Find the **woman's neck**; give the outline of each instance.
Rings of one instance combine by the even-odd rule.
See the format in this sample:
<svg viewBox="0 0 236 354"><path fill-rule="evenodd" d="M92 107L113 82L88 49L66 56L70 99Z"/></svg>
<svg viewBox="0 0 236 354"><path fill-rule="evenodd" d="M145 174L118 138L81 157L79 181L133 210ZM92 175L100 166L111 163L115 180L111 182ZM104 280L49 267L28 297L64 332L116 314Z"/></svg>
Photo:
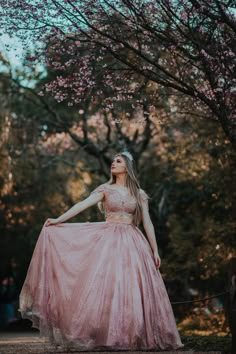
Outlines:
<svg viewBox="0 0 236 354"><path fill-rule="evenodd" d="M125 187L125 182L126 176L125 174L121 174L116 176L116 180L115 184L121 186Z"/></svg>

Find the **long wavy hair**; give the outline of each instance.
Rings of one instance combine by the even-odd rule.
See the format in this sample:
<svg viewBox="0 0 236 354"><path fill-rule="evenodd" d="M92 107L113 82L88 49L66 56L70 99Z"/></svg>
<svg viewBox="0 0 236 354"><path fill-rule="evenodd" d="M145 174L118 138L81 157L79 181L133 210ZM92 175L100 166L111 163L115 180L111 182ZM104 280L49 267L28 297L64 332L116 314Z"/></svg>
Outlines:
<svg viewBox="0 0 236 354"><path fill-rule="evenodd" d="M124 159L127 171L126 177L125 180L125 185L128 189L130 193L134 198L136 201L136 207L134 215L134 223L137 225L141 222L142 218L142 209L140 191L140 187L137 176L137 172L136 168L135 161L131 159L121 152L121 153L116 154L115 157L120 156ZM111 184L117 183L116 182L116 176L111 173L111 177L109 181L106 183Z"/></svg>

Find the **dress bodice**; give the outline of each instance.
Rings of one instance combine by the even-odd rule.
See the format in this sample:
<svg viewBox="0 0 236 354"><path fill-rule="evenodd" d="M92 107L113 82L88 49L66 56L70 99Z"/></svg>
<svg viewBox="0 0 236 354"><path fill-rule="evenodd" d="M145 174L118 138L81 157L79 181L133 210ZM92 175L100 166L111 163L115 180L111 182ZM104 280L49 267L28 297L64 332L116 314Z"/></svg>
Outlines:
<svg viewBox="0 0 236 354"><path fill-rule="evenodd" d="M103 192L104 196L103 199L106 222L107 221L121 222L131 224L133 221L134 214L136 209L136 199L132 196L127 188L123 187L118 187L113 184L108 184L106 183L96 188L92 193ZM140 190L142 200L148 198L146 194L143 190Z"/></svg>

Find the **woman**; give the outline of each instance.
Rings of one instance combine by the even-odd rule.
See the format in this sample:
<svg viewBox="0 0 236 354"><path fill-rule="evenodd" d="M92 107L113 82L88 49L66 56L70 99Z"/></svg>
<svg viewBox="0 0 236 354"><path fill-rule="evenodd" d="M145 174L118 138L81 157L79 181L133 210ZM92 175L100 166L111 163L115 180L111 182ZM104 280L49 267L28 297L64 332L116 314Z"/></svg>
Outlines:
<svg viewBox="0 0 236 354"><path fill-rule="evenodd" d="M172 309L159 269L161 262L158 251L153 225L149 216L147 195L140 187L136 177L133 158L129 152L123 152L115 156L111 166L111 180L95 189L88 198L80 202L56 219L48 219L45 223L38 240L20 296L20 310L23 318L28 318L33 322L33 326L40 329L41 334L49 336L52 342L83 349L156 349L160 350L181 348L182 344L176 326ZM62 223L93 205L103 202L106 221L90 223ZM136 226L142 220L148 241Z"/></svg>

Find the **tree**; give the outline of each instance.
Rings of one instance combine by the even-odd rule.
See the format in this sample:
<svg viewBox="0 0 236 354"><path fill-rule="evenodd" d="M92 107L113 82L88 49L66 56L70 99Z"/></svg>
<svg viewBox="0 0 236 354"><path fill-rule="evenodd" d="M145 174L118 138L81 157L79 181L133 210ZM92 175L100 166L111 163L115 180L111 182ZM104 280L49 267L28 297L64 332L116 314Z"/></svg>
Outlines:
<svg viewBox="0 0 236 354"><path fill-rule="evenodd" d="M180 93L191 98L195 110L202 104L221 125L226 135L235 146L236 142L235 111L234 99L235 81L235 34L236 30L234 4L231 0L218 1L192 0L162 0L157 2L140 0L133 1L125 0L110 1L88 0L78 1L74 0L10 1L3 0L2 5L8 12L7 16L2 16L1 21L4 27L11 33L18 30L21 34L25 31L30 31L57 50L58 60L51 62L52 67L60 71L56 80L46 87L60 100L64 99L62 87L66 85L74 94L70 96L71 103L81 101L88 90L97 89L95 83L98 76L104 87L112 92L107 108L114 102L126 100L140 89L140 83L132 86L129 78L137 74L147 81L169 89L173 95ZM63 77L63 70L77 66L77 73ZM66 55L68 60L61 64L60 57ZM63 41L66 45L67 51L64 46L56 46ZM87 55L84 55L84 44L87 48ZM98 69L94 72L94 59ZM9 14L9 4L12 15Z"/></svg>

